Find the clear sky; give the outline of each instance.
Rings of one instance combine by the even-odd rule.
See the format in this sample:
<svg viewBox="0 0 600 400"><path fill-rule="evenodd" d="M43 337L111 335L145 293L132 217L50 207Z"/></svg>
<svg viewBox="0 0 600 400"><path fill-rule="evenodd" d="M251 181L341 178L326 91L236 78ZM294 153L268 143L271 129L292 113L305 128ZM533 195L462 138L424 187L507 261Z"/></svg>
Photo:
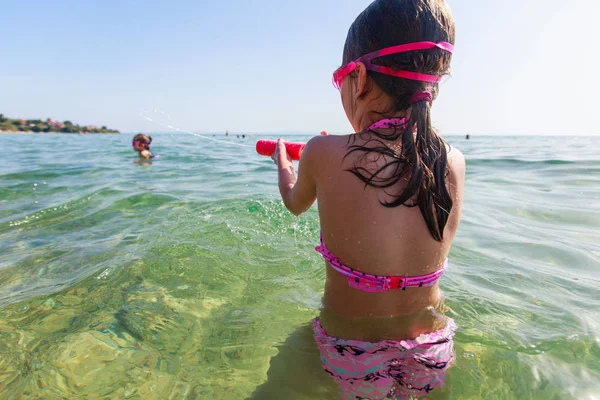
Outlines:
<svg viewBox="0 0 600 400"><path fill-rule="evenodd" d="M161 109L171 115L171 123L183 129L204 132L316 132L325 129L335 132L350 132L337 91L331 85L331 72L340 65L345 35L354 18L369 4L369 0L225 0L219 1L197 0L113 0L93 1L71 0L2 0L0 10L0 112L9 117L67 119L80 124L106 125L125 132L166 130L140 117L140 112ZM444 83L433 111L435 125L444 133L499 134L600 134L600 113L596 108L600 79L597 75L600 4L598 0L449 0L458 27L452 78Z"/></svg>

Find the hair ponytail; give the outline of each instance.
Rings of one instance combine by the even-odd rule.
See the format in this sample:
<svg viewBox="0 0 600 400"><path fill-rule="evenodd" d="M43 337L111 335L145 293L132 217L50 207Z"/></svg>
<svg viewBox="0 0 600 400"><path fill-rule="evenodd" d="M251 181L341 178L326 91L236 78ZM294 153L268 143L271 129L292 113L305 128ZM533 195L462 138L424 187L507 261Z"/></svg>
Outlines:
<svg viewBox="0 0 600 400"><path fill-rule="evenodd" d="M432 127L430 114L431 106L428 101L423 100L413 103L409 120L405 130L394 129L393 133L383 133L373 130L368 131L378 138L369 140L366 146L352 144L346 156L356 152L361 152L365 156L370 153L376 153L392 159L376 171L370 171L363 167L356 166L348 170L367 185L383 189L394 200L380 203L385 207L394 208L403 205L409 207L419 207L429 230L435 240L442 241L444 228L447 222L453 203L445 182L447 166L447 151L445 142L440 138ZM403 178L408 179L405 188L398 194L389 193L388 189L396 185ZM396 153L383 142L393 142L401 139L401 153Z"/></svg>
<svg viewBox="0 0 600 400"><path fill-rule="evenodd" d="M382 188L393 200L380 203L389 208L401 206L414 207L418 206L431 234L437 241L441 241L453 204L446 185L447 165L447 145L437 134L431 123L431 103L437 96L439 88L437 83L428 83L391 76L368 70L368 76L394 101L390 109L379 115L385 118L411 109L407 127L384 131L368 130L371 136L364 145L349 144L349 150L345 157L356 152L362 153L362 159L371 154L385 156L386 164L374 170L361 165L360 160L349 170L368 186ZM376 0L356 19L349 31L345 46L343 63L346 64L366 54L396 45L425 41L454 43L455 35L454 21L445 0ZM438 76L450 74L451 53L437 49L387 55L374 59L372 63L396 70L409 71ZM390 189L397 185L402 179L407 181L400 192L390 193ZM400 153L393 150L389 143L401 143Z"/></svg>
<svg viewBox="0 0 600 400"><path fill-rule="evenodd" d="M443 238L443 232L453 205L452 199L447 189L446 183L447 163L447 151L445 142L438 136L431 123L431 103L424 101L417 101L412 107L409 125L416 127L416 141L415 146L416 150L413 162L413 176L415 170L420 170L416 175L417 179L414 180L414 186L417 190L417 204L433 237L440 242Z"/></svg>

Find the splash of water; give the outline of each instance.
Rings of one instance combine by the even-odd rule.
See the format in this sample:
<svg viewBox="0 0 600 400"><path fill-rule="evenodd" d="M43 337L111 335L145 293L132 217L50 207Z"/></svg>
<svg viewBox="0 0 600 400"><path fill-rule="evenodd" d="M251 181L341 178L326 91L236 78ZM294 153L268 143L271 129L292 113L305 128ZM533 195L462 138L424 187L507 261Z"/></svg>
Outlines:
<svg viewBox="0 0 600 400"><path fill-rule="evenodd" d="M230 145L239 146L237 147L253 148L253 146L239 143L231 142L210 137L195 133L178 127L170 123L164 123L155 119L151 117L149 111L143 111L139 114L148 121L163 127L177 132L189 134L203 139L214 141ZM168 120L172 118L167 114L165 112L155 108L152 112L155 114L159 114L166 115Z"/></svg>

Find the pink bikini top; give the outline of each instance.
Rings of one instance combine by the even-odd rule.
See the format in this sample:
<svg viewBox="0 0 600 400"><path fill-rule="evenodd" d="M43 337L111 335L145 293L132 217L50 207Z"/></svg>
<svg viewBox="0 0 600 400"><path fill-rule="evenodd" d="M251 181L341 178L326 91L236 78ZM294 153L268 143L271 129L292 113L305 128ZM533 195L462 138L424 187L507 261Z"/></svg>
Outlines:
<svg viewBox="0 0 600 400"><path fill-rule="evenodd" d="M349 286L360 291L371 292L384 292L396 289L404 290L408 287L429 287L435 285L443 275L449 263L447 259L438 270L428 275L410 277L402 276L379 276L369 274L355 270L343 264L340 259L330 252L325 244L321 234L321 244L315 248L329 264L332 268L347 278Z"/></svg>

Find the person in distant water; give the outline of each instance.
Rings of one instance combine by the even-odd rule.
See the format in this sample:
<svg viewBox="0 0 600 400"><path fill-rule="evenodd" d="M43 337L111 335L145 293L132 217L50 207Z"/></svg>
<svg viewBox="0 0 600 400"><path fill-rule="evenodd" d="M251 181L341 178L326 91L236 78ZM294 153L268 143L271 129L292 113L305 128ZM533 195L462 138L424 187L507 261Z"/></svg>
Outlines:
<svg viewBox="0 0 600 400"><path fill-rule="evenodd" d="M360 14L349 29L343 53L342 66L333 73L333 83L340 93L342 106L355 133L348 135L317 135L307 143L300 160L297 175L283 140L279 139L274 158L278 167L278 186L285 207L295 215L304 214L317 201L321 235L316 251L323 256L326 273L322 306L318 317L302 326L279 347L279 352L271 361L267 382L254 392L255 399L293 399L296 390L303 398L326 399L408 399L444 395L445 373L453 361L453 338L457 326L451 318L444 315L445 307L439 283L448 267L448 256L460 222L465 176L465 159L457 149L448 145L432 125L433 103L439 94L441 77L449 74L455 36L454 20L446 0L376 0ZM297 261L291 254L285 265Z"/></svg>
<svg viewBox="0 0 600 400"><path fill-rule="evenodd" d="M244 133L242 136L242 139L245 139L246 135Z"/></svg>
<svg viewBox="0 0 600 400"><path fill-rule="evenodd" d="M148 135L142 134L141 133L136 135L133 139L132 145L134 150L138 152L140 157L147 160L148 160L154 157L150 150L150 145L152 142L152 137Z"/></svg>
<svg viewBox="0 0 600 400"><path fill-rule="evenodd" d="M466 140L470 140L470 135L467 134L466 136Z"/></svg>

